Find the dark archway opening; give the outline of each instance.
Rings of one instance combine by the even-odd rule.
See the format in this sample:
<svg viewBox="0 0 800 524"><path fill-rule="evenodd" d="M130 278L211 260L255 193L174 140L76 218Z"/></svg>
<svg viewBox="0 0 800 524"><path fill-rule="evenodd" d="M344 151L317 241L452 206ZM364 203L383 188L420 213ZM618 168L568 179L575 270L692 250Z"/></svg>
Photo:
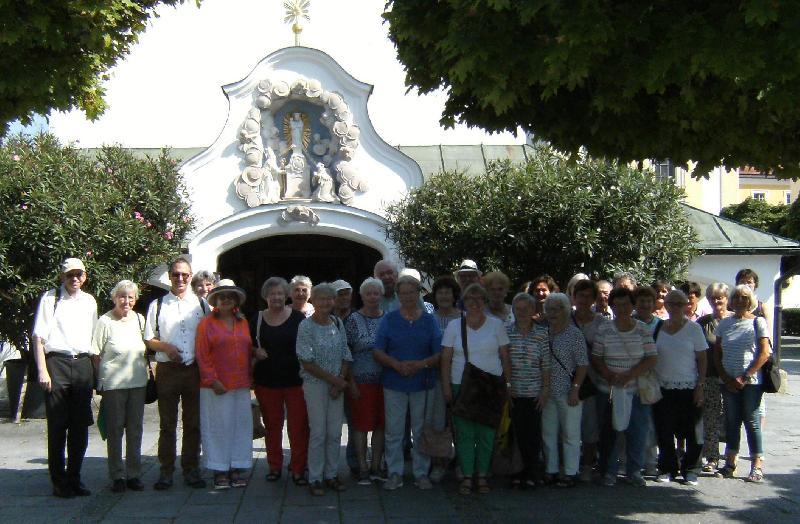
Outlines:
<svg viewBox="0 0 800 524"><path fill-rule="evenodd" d="M354 288L354 301L358 301L358 287L365 278L372 275L375 263L383 257L378 251L365 245L341 238L322 235L279 235L256 240L236 247L220 255L218 261L218 271L222 278L231 278L247 292L247 300L242 309L248 318L266 305L259 295L261 285L270 276L280 276L288 281L294 276L299 274L308 276L314 283L339 279L347 280Z"/></svg>

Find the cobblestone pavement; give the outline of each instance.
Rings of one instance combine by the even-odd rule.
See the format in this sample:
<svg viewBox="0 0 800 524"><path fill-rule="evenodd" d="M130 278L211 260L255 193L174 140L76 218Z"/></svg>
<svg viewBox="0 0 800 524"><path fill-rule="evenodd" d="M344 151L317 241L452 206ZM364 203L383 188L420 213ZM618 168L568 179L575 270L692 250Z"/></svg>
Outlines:
<svg viewBox="0 0 800 524"><path fill-rule="evenodd" d="M295 487L285 473L278 483L267 483L263 440L255 442L255 465L249 487L221 492L188 489L176 481L175 487L163 493L151 490L158 473L156 446L158 423L155 405L146 408L143 448L145 492L112 493L108 485L105 445L93 426L83 472L84 482L93 492L92 496L68 500L52 498L46 466L45 422L33 419L16 426L5 418L0 423L0 522L172 522L279 522L283 523L412 522L526 522L559 520L573 522L642 521L665 522L677 519L689 522L800 522L800 348L793 339L784 354L784 367L790 372L790 395L768 395L767 423L764 434L766 453L764 484L755 485L740 479L730 480L702 477L698 486L650 483L643 489L622 484L609 488L586 484L570 490L543 488L522 492L505 490L498 479L490 495L458 496L453 478L429 491L419 491L408 478L405 487L389 493L376 486L360 486L352 482L344 470L340 476L347 481L348 491L312 498L306 488ZM4 380L0 387L0 416L8 416ZM739 475L747 475L747 460L742 460Z"/></svg>

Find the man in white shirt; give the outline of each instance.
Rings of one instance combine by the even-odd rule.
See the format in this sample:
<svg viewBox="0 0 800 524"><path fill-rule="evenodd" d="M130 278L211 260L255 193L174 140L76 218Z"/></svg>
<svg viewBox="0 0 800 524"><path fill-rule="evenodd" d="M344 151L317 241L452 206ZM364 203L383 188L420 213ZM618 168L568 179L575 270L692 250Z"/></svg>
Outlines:
<svg viewBox="0 0 800 524"><path fill-rule="evenodd" d="M395 292L395 284L398 277L398 269L396 264L392 260L384 259L377 262L374 268L373 276L382 281L384 288L384 295L381 300L381 310L385 313L398 309L399 302Z"/></svg>
<svg viewBox="0 0 800 524"><path fill-rule="evenodd" d="M199 465L200 445L199 412L199 396L200 378L195 356L195 337L197 326L209 309L205 299L198 298L189 287L193 272L187 259L180 257L170 264L169 273L171 288L167 295L151 303L148 309L145 331L145 341L149 349L156 352L157 369L156 374L160 428L158 447L158 456L161 467L161 473L153 489L166 490L172 486L176 457L176 444L178 404L181 404L183 433L181 453L181 465L186 485L195 488L203 488L207 485L200 475Z"/></svg>
<svg viewBox="0 0 800 524"><path fill-rule="evenodd" d="M67 258L61 265L61 286L47 291L41 297L36 314L32 339L39 384L45 391L45 402L47 422L48 466L55 496L65 498L91 495L90 491L81 483L80 476L82 463L88 443L88 427L93 424L91 405L94 383L94 374L90 356L92 352L91 339L97 319L97 306L94 297L80 290L87 277L85 267L81 259ZM65 461L65 446L68 457Z"/></svg>

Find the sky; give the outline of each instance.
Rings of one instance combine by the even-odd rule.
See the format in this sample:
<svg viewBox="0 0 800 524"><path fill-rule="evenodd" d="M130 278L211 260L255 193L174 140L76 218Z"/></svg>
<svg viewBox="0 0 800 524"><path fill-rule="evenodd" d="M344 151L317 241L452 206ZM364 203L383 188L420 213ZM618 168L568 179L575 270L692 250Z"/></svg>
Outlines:
<svg viewBox="0 0 800 524"><path fill-rule="evenodd" d="M220 87L244 78L262 58L277 50L294 44L294 34L284 21L283 0L204 0L198 9L192 1L177 7L162 7L131 53L114 68L106 85L109 110L95 122L88 122L81 111L50 115L49 128L63 139L77 142L80 147L94 147L107 143L118 143L128 147L206 147L216 139L227 118L228 106ZM368 105L372 123L381 137L391 145L473 144L519 144L525 141L523 133L488 134L480 129L463 126L445 130L438 123L446 98L443 92L422 96L405 90L403 66L398 61L381 16L386 0L311 0L310 22L305 22L300 44L325 51L356 79L375 86Z"/></svg>

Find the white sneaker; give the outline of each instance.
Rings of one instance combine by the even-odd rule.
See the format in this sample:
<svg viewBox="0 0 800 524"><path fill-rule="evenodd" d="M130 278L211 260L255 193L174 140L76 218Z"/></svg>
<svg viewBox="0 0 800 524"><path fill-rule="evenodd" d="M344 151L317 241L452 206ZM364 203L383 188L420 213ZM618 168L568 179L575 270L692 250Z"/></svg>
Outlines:
<svg viewBox="0 0 800 524"><path fill-rule="evenodd" d="M642 487L646 486L646 480L642 477L641 473L636 472L628 476L628 481L631 485L636 486Z"/></svg>
<svg viewBox="0 0 800 524"><path fill-rule="evenodd" d="M671 482L672 479L670 474L668 473L663 473L665 474L660 474L656 477L655 481L661 483L667 483Z"/></svg>
<svg viewBox="0 0 800 524"><path fill-rule="evenodd" d="M698 484L698 477L696 473L692 472L687 472L684 476L685 483L691 486L697 486Z"/></svg>
<svg viewBox="0 0 800 524"><path fill-rule="evenodd" d="M417 488L421 490L429 490L433 488L433 486L429 478L425 476L423 476L416 479L414 483Z"/></svg>
<svg viewBox="0 0 800 524"><path fill-rule="evenodd" d="M384 483L383 488L386 490L392 491L403 487L403 481L402 476L396 474L392 474L386 482Z"/></svg>

